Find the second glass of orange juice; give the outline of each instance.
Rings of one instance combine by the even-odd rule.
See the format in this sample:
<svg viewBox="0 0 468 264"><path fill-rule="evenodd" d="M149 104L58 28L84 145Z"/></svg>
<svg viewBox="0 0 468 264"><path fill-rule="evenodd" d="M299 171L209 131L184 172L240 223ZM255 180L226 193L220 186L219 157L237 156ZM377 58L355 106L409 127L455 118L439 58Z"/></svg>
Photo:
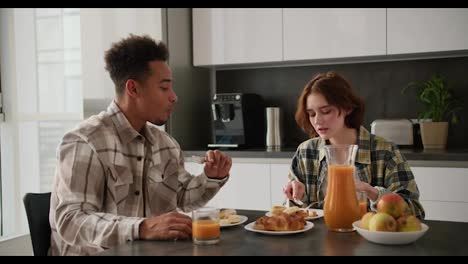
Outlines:
<svg viewBox="0 0 468 264"><path fill-rule="evenodd" d="M357 197L359 202L359 206L361 215L361 217L365 214L367 213L367 207L368 203L367 200L367 196L366 192L362 191L363 192L357 192Z"/></svg>

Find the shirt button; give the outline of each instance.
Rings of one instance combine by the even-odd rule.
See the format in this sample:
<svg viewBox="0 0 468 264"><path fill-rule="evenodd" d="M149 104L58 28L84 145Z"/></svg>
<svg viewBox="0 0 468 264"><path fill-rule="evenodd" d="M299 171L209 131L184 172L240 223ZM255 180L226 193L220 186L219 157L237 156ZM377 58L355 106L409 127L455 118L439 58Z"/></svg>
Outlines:
<svg viewBox="0 0 468 264"><path fill-rule="evenodd" d="M140 194L140 191L137 190L137 192L136 190L134 194L137 196Z"/></svg>
<svg viewBox="0 0 468 264"><path fill-rule="evenodd" d="M141 155L140 157L139 155L137 158L138 161L141 161L142 159Z"/></svg>

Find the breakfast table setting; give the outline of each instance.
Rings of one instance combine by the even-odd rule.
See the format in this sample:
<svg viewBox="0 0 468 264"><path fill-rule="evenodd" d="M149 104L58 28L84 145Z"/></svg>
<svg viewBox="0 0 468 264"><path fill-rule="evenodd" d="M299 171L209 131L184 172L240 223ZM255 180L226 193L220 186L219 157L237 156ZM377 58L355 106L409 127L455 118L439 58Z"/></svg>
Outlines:
<svg viewBox="0 0 468 264"><path fill-rule="evenodd" d="M391 245L372 242L363 237L360 232L353 231L349 232L335 232L328 229L321 214L315 217L309 218L303 229L295 232L268 232L251 228L256 220L266 215L268 211L248 210L237 210L237 214L241 216L240 224L230 224L222 226L218 243L209 245L199 245L190 240L164 241L147 241L139 240L131 241L96 254L102 256L112 256L116 255L135 256L158 255L181 256L212 256L261 255L307 255L330 256L357 256L361 255L376 256L392 256L415 255L419 256L438 255L468 255L468 223L427 220L421 221L427 228L422 236L415 241L403 244Z"/></svg>
<svg viewBox="0 0 468 264"><path fill-rule="evenodd" d="M316 255L323 256L392 255L396 256L407 255L468 255L468 223L426 220L414 213L400 194L390 192L380 196L375 207L369 211L367 193L358 192L356 187L359 180L355 179L355 160L358 145L327 145L324 147L328 165L328 187L322 209L318 209L322 203L318 201L308 201L306 205L302 200L286 198L294 204L273 205L270 211L244 210L226 208L202 207L191 212L192 224L192 239L165 241L132 241L104 251L97 255L176 255L201 256L256 255Z"/></svg>

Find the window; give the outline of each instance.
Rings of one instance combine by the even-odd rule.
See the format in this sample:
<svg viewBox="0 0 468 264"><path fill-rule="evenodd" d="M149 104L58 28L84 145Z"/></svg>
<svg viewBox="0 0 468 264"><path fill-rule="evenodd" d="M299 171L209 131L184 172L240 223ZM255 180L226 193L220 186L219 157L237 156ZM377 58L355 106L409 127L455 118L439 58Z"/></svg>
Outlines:
<svg viewBox="0 0 468 264"><path fill-rule="evenodd" d="M3 226L2 209L2 202L1 204L2 198L2 186L1 167L2 169L1 162L1 150L0 152L0 237L4 236L3 235ZM0 99L0 106L1 104L1 97ZM0 150L1 148L1 141L0 143ZM1 93L1 88L0 90L0 95ZM1 110L0 113L1 115Z"/></svg>
<svg viewBox="0 0 468 264"><path fill-rule="evenodd" d="M2 186L1 167L2 169L1 162L1 150L0 153L0 237L2 237L3 233L3 228L2 219L3 221L2 214ZM0 123L3 122L3 111L2 98L1 79L1 73L0 76ZM1 149L1 139L0 141L0 151Z"/></svg>
<svg viewBox="0 0 468 264"><path fill-rule="evenodd" d="M2 214L2 236L21 234L28 232L22 197L27 192L50 192L56 164L56 149L64 133L72 128L83 119L82 87L81 82L81 56L80 9L67 8L43 9L1 9L1 65L15 65L15 67L2 67L2 87L8 87L4 92L6 120L0 124L1 164L2 190L1 194Z"/></svg>
<svg viewBox="0 0 468 264"><path fill-rule="evenodd" d="M89 8L85 9L71 8L35 8L24 9L0 8L0 65L8 65L0 68L5 118L5 122L0 122L0 177L1 181L0 196L2 235L7 236L28 233L27 224L22 198L26 192L50 192L56 164L56 149L64 133L72 128L83 119L83 112L95 113L105 109L112 99L114 92L113 84L104 69L104 51L108 49L111 43L131 33L138 34L147 34L160 41L162 33L161 9L157 8L140 9L136 8ZM84 109L84 101L99 102L98 106L92 109Z"/></svg>

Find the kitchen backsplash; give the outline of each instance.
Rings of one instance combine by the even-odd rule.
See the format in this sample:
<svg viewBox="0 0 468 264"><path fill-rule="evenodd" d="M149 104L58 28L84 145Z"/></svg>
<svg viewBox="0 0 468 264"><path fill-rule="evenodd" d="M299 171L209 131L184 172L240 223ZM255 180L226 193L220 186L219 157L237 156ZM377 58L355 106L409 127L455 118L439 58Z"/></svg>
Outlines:
<svg viewBox="0 0 468 264"><path fill-rule="evenodd" d="M422 60L344 64L312 66L283 67L233 70L217 70L216 75L216 92L221 93L239 92L244 93L256 93L262 96L268 106L281 106L283 117L283 142L285 147L295 147L308 137L300 129L295 122L294 117L298 98L305 85L315 74L332 70L337 71L348 79L366 102L366 112L364 125L368 130L372 121L379 118L416 118L423 107L413 93L401 94L401 89L412 81L426 81L433 73L440 73L446 76L449 82L453 83L453 90L457 97L461 98L464 103L464 108L459 114L459 123L449 128L448 148L468 148L468 141L465 133L468 129L468 57L460 57L458 58L430 59Z"/></svg>

